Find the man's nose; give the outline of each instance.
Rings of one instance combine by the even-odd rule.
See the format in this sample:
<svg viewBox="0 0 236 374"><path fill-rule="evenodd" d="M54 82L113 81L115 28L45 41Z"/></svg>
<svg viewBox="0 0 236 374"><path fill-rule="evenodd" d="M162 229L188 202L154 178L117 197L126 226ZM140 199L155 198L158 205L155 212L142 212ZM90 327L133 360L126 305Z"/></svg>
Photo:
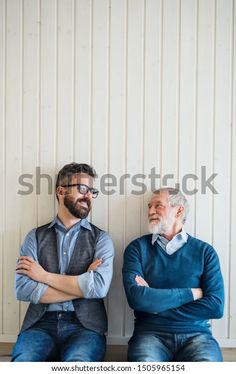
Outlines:
<svg viewBox="0 0 236 374"><path fill-rule="evenodd" d="M154 206L150 207L148 211L148 215L151 216L157 213L156 212L156 211L154 207L152 207Z"/></svg>
<svg viewBox="0 0 236 374"><path fill-rule="evenodd" d="M92 192L89 190L83 195L90 199L92 199Z"/></svg>

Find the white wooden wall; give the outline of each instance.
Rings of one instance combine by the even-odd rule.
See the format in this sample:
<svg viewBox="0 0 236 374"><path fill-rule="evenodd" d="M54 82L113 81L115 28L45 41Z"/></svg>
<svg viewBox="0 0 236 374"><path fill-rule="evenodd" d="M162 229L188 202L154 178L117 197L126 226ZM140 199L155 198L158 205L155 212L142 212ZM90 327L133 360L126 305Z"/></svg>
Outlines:
<svg viewBox="0 0 236 374"><path fill-rule="evenodd" d="M0 341L14 341L26 309L25 304L16 301L13 287L14 269L19 247L25 235L31 228L49 221L56 211L55 199L48 191L47 178L41 178L40 191L36 191L36 167L41 167L40 171L53 177L59 168L71 160L92 163L100 176L111 172L120 182L122 175L142 173L147 176L153 167L162 175L173 173L179 183L188 172L201 177L201 166L206 166L207 176L217 172L214 185L219 193L215 195L208 190L206 194L199 192L189 197L191 212L187 226L188 232L214 244L220 256L226 291L225 317L221 320L213 322L214 333L224 346L236 346L236 239L234 230L236 226L236 61L236 5L234 0L0 0L0 211L0 283ZM146 207L149 195L133 195L131 178L127 178L123 192L118 185L112 196L101 194L95 203L92 215L93 222L108 231L114 240L116 251L114 278L107 302L109 321L109 342L115 344L125 343L132 332L133 316L126 303L121 278L122 257L125 246L134 238L146 232ZM18 178L23 173L32 174L34 192L26 196L19 195L18 191L26 189L19 185ZM147 189L150 190L150 179L146 178ZM194 185L200 190L201 184L197 180Z"/></svg>

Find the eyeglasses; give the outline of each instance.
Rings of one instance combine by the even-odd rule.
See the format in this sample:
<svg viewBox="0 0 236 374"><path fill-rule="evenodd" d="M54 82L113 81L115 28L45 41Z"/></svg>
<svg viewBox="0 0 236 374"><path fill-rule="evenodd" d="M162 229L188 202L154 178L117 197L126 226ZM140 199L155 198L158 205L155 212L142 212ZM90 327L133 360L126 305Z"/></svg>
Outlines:
<svg viewBox="0 0 236 374"><path fill-rule="evenodd" d="M76 186L79 193L83 194L84 195L88 193L88 191L90 191L92 195L93 198L96 198L98 196L99 192L99 190L95 188L87 186L88 185L82 184L69 184L67 185L62 185L62 187L72 187Z"/></svg>

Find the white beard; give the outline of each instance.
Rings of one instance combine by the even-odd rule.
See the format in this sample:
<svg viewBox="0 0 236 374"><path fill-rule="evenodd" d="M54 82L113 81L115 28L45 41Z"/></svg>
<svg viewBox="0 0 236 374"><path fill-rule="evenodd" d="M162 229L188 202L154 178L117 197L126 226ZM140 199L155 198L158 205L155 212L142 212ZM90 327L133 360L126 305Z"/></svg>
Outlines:
<svg viewBox="0 0 236 374"><path fill-rule="evenodd" d="M175 221L174 215L170 212L169 216L165 219L164 219L161 217L159 217L159 221L157 224L153 224L150 222L148 226L148 229L151 234L160 234L160 235L168 233L172 228Z"/></svg>
<svg viewBox="0 0 236 374"><path fill-rule="evenodd" d="M161 230L162 232L161 228L161 224L160 223L158 224L153 225L152 223L149 223L148 227L148 231L152 234L160 234Z"/></svg>

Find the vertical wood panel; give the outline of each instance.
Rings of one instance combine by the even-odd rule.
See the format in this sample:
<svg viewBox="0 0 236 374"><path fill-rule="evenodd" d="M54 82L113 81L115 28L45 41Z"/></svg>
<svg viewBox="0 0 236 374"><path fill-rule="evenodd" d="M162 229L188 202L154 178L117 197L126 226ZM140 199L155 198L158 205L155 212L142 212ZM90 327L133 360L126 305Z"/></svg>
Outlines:
<svg viewBox="0 0 236 374"><path fill-rule="evenodd" d="M143 168L143 98L143 60L144 56L143 55L144 49L143 45L144 41L143 8L143 1L141 0L136 1L132 0L128 2L128 27L127 34L128 38L127 43L127 108L126 140L127 148L126 171L131 175L127 179L127 191L126 214L126 218L128 225L126 235L126 239L127 243L140 233L140 205L141 201L140 196L133 193L134 191L138 190L134 185L131 179L135 174L142 172Z"/></svg>
<svg viewBox="0 0 236 374"><path fill-rule="evenodd" d="M178 83L179 63L179 1L165 0L163 3L163 40L162 57L163 61L162 66L162 122L161 124L162 128L161 132L162 136L161 144L162 148L161 161L161 172L162 176L168 174L175 175L168 182L162 181L162 184L173 186L177 175L178 155L177 150L178 152L178 122L177 113L179 81Z"/></svg>
<svg viewBox="0 0 236 374"><path fill-rule="evenodd" d="M19 248L20 238L20 228L21 216L20 211L21 201L17 193L18 189L17 183L18 177L21 173L21 155L22 133L22 30L22 1L15 0L7 1L6 18L6 26L7 30L6 41L6 133L6 151L5 198L6 204L5 239L4 243L3 278L4 288L3 301L3 333L7 335L15 334L19 326L19 314L18 303L16 300L13 286L14 280L14 271Z"/></svg>
<svg viewBox="0 0 236 374"><path fill-rule="evenodd" d="M93 49L92 82L92 122L91 145L92 161L98 174L99 178L108 171L108 111L109 113L108 100L109 74L109 36L110 31L109 8L109 0L102 0L98 2L93 0ZM92 221L100 227L106 230L108 227L108 197L101 193L96 201L94 201L94 207L92 213Z"/></svg>
<svg viewBox="0 0 236 374"><path fill-rule="evenodd" d="M143 171L143 95L144 82L143 77L144 68L143 64L144 54L144 2L141 0L130 0L128 3L127 23L128 21L127 40L127 125L126 142L127 150L126 171L130 176L127 183L126 214L125 240L127 245L133 239L140 235L141 223L141 204L142 200L140 195L135 195L132 191L136 190L132 184L131 177ZM125 320L125 334L129 336L133 329L133 314L127 306Z"/></svg>
<svg viewBox="0 0 236 374"><path fill-rule="evenodd" d="M229 318L230 327L229 332L229 337L236 340L236 296L235 292L236 278L236 273L235 269L236 263L236 238L235 234L236 220L236 193L235 195L236 187L236 146L235 148L236 140L236 29L235 25L236 17L236 5L234 0L233 5L232 14L233 12L232 21L232 51L233 55L232 62L232 109L232 122L231 129L232 133L231 140L231 183L231 211L230 218L231 220L230 231L230 282L229 289L226 291L229 298L230 311Z"/></svg>
<svg viewBox="0 0 236 374"><path fill-rule="evenodd" d="M110 29L110 4L109 0L102 0L98 2L93 0L92 3L92 43L91 90L91 138L90 142L91 146L91 162L94 166L98 175L97 185L98 187L101 176L108 171L108 153L109 149L108 142L109 130L108 126L109 104L108 100L109 94L109 51ZM104 194L100 192L98 199L94 200L91 215L92 222L101 228L107 231L109 218L108 215L108 197ZM108 311L107 300L106 298L105 304Z"/></svg>
<svg viewBox="0 0 236 374"><path fill-rule="evenodd" d="M57 97L57 0L48 1L46 0L41 0L39 9L40 29L39 42L38 40L39 50L39 106L38 110L39 130L39 149L38 162L37 166L40 166L40 171L41 177L38 183L40 189L37 196L38 204L38 224L41 225L50 221L54 214L54 187L55 175L57 171L56 165L57 119L56 113ZM64 127L66 132L67 126Z"/></svg>
<svg viewBox="0 0 236 374"><path fill-rule="evenodd" d="M38 51L38 42L39 38L38 31L38 0L24 0L23 5L23 76L22 83L23 87L22 106L22 174L30 174L34 177L28 180L32 184L33 191L28 191L28 194L21 197L21 208L26 214L23 215L20 226L21 228L21 235L20 240L22 242L27 232L37 225L37 205L35 175L35 167L38 163L38 106L39 93L38 80L39 76L38 71L39 58ZM20 323L25 313L26 303L21 303Z"/></svg>
<svg viewBox="0 0 236 374"><path fill-rule="evenodd" d="M57 162L58 168L61 168L64 164L69 163L73 160L74 152L73 148L74 142L73 138L74 136L74 63L74 54L73 50L74 46L74 17L73 10L74 0L58 0L58 38L57 61L58 74L57 75Z"/></svg>
<svg viewBox="0 0 236 374"><path fill-rule="evenodd" d="M181 0L180 16L181 20L180 43L180 77L179 106L179 177L180 189L185 193L189 203L190 211L185 230L191 234L194 234L194 217L195 197L194 190L196 186L195 180L194 180L196 172L195 167L196 160L195 156L196 152L195 136L196 126L196 111L195 107L196 101L196 74L197 68L196 64L197 42L197 0Z"/></svg>
<svg viewBox="0 0 236 374"><path fill-rule="evenodd" d="M145 76L144 77L144 123L143 142L144 146L143 161L144 168L143 171L146 177L144 181L146 188L146 193L143 198L142 223L141 229L143 234L147 232L147 207L151 193L151 189L154 190L158 188L160 184L160 178L156 175L160 174L161 154L161 136L160 132L161 114L161 100L162 78L161 74L162 70L162 0L152 0L146 2L145 42L144 69Z"/></svg>
<svg viewBox="0 0 236 374"><path fill-rule="evenodd" d="M74 147L75 160L79 162L85 162L90 163L91 155L91 93L92 45L92 18L91 20L92 11L91 2L87 0L75 1L75 82L75 124Z"/></svg>
<svg viewBox="0 0 236 374"><path fill-rule="evenodd" d="M108 329L108 337L123 337L123 328L125 297L121 277L121 272L123 261L124 238L125 216L125 197L120 188L120 181L125 171L125 160L126 156L125 141L125 110L126 88L125 82L126 70L125 64L126 54L125 44L126 34L126 20L125 16L126 10L126 4L125 0L111 0L111 15L110 22L111 26L110 35L110 86L109 135L109 157L108 172L116 178L116 185L109 190L114 190L114 194L109 196L109 203L108 207L109 211L109 233L114 241L116 253L114 261L114 274L108 300L108 314L109 318Z"/></svg>
<svg viewBox="0 0 236 374"><path fill-rule="evenodd" d="M210 190L202 191L201 187L203 179L201 174L202 166L206 168L206 173L209 177L213 171L213 162L212 158L214 133L213 135L214 107L214 68L215 38L214 34L215 30L215 4L214 0L199 0L198 19L198 69L196 114L197 116L197 132L196 136L197 146L196 152L197 162L197 174L198 178L197 185L198 192L196 198L196 236L208 242L212 242L212 201L213 197Z"/></svg>
<svg viewBox="0 0 236 374"><path fill-rule="evenodd" d="M37 23L38 19L37 8L37 0L24 0L23 5L23 15L24 19L23 36L23 87L22 106L23 110L22 117L22 173L30 174L34 177L28 180L32 183L33 190L31 193L25 189L25 193L29 192L22 198L22 210L28 213L23 218L21 222L21 231L23 238L31 228L37 224L37 203L35 191L35 166L38 160L38 78L38 65L39 61L38 56L38 30Z"/></svg>
<svg viewBox="0 0 236 374"><path fill-rule="evenodd" d="M0 3L0 147L1 151L0 162L0 175L3 176L5 175L5 39L6 35L5 28L5 17L6 5L4 0L1 0ZM0 284L2 285L0 288L0 334L4 333L3 332L3 292L4 288L3 267L3 253L4 247L5 225L5 183L4 178L1 178L0 185L0 194L2 197L0 203L0 209L1 213L0 218Z"/></svg>
<svg viewBox="0 0 236 374"><path fill-rule="evenodd" d="M231 64L232 60L231 49L231 20L232 2L229 0L228 1L218 0L216 3L216 31L215 35L216 41L215 66L215 110L214 151L214 171L219 174L215 180L214 186L219 193L214 195L213 208L213 244L216 248L221 261L221 267L224 275L225 289L229 290L229 244L230 234L228 221L230 214L230 181L231 123L230 101L231 91ZM213 326L213 330L218 336L227 338L228 332L228 316L229 312L228 307L228 297L226 297L225 312L224 318L218 321L214 321ZM227 219L222 219L224 217Z"/></svg>

